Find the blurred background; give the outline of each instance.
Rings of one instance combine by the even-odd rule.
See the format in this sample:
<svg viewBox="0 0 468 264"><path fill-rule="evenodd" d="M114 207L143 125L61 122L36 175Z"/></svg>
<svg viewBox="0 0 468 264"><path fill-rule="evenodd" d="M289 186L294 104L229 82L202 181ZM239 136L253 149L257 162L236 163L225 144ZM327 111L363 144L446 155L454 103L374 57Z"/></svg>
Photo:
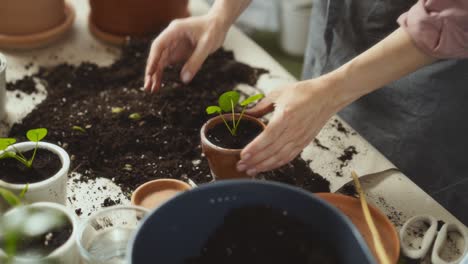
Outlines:
<svg viewBox="0 0 468 264"><path fill-rule="evenodd" d="M236 22L236 25L270 54L285 68L294 76L300 80L301 77L304 53L306 45L308 33L310 16L312 7L312 0L252 0L252 2ZM208 0L212 4L215 0Z"/></svg>

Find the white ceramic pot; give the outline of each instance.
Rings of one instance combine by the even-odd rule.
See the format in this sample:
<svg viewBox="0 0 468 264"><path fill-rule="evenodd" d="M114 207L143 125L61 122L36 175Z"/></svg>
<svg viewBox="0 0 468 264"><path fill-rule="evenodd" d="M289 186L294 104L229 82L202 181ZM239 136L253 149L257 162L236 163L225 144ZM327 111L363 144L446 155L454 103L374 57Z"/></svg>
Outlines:
<svg viewBox="0 0 468 264"><path fill-rule="evenodd" d="M5 121L6 117L6 66L7 64L6 59L3 54L0 53L0 131L0 137L4 135L1 134L4 134L6 129L2 127L2 123Z"/></svg>
<svg viewBox="0 0 468 264"><path fill-rule="evenodd" d="M77 230L78 220L75 214L68 208L62 205L54 203L46 202L41 202L27 205L28 208L33 208L42 209L40 208L56 210L64 214L71 223L73 229L72 233L67 241L63 245L58 248L45 258L41 259L28 259L19 257L15 257L13 263L29 264L46 263L59 263L74 264L78 264L80 260L77 248L76 241L76 236ZM0 249L0 261L6 257L4 251ZM6 216L12 212L18 209L14 208L5 214Z"/></svg>
<svg viewBox="0 0 468 264"><path fill-rule="evenodd" d="M64 149L54 144L43 142L39 142L39 148L48 150L57 155L62 163L61 169L53 176L43 181L30 184L23 201L26 203L43 202L52 202L64 205L66 204L67 192L66 194L68 174L70 165L69 155ZM6 182L0 180L0 187L7 189L17 194L19 194L24 188L26 184L13 184ZM22 152L34 149L36 142L21 142L13 145L17 150ZM6 150L13 151L12 145Z"/></svg>
<svg viewBox="0 0 468 264"><path fill-rule="evenodd" d="M289 0L287 1L281 1L280 16L280 43L283 50L289 54L296 56L302 56L304 55L308 39L310 17L312 6L312 0Z"/></svg>

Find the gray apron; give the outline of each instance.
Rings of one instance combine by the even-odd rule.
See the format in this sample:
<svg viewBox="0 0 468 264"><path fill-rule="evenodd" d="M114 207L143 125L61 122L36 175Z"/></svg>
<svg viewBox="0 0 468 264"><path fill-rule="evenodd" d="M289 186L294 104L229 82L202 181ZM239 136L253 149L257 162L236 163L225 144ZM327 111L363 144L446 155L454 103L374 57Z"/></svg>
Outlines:
<svg viewBox="0 0 468 264"><path fill-rule="evenodd" d="M417 184L465 224L468 224L468 65L468 60L441 60L368 95L363 97L341 111L339 115ZM307 79L317 77L337 68L374 44L398 28L397 19L399 15L407 11L416 1L400 0L314 0L310 29L309 39L304 66L303 78Z"/></svg>

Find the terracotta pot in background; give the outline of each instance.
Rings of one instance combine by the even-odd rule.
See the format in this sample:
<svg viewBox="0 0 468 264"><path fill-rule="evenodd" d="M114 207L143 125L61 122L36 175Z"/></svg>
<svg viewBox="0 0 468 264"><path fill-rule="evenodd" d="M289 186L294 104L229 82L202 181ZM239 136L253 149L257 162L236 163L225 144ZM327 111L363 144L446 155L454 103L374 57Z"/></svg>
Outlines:
<svg viewBox="0 0 468 264"><path fill-rule="evenodd" d="M188 5L188 0L173 0L169 1L165 0L90 0L91 12L90 17L91 31L101 39L103 35L96 34L96 30L105 34L117 35L122 37L127 36L143 36L150 35L159 31L174 19L189 16Z"/></svg>
<svg viewBox="0 0 468 264"><path fill-rule="evenodd" d="M0 48L17 49L29 49L44 46L58 39L66 33L71 27L74 21L75 13L73 8L63 0L2 0L0 3Z"/></svg>
<svg viewBox="0 0 468 264"><path fill-rule="evenodd" d="M377 257L375 247L370 230L364 216L360 201L356 198L340 194L328 193L318 193L317 196L331 204L340 210L345 215L349 218L359 231L368 245L377 260ZM386 251L393 264L398 262L400 251L400 242L398 234L394 226L386 216L377 208L369 204L369 209L372 215L376 227L380 234Z"/></svg>
<svg viewBox="0 0 468 264"><path fill-rule="evenodd" d="M137 206L141 206L148 209L153 209L158 207L181 192L191 189L191 187L189 184L179 180L171 179L158 179L151 181L147 182L137 188L133 193L131 199L131 203Z"/></svg>
<svg viewBox="0 0 468 264"><path fill-rule="evenodd" d="M209 140L206 135L207 131L223 121L219 115L207 121L201 128L201 142L202 150L208 161L213 177L218 180L223 179L250 178L245 172L237 172L236 165L240 158L241 149L228 149L217 146L210 141ZM246 115L243 115L243 120L248 120L256 123L264 129L266 125L258 119L254 117ZM226 120L232 120L232 116L228 114L223 115ZM240 114L235 114L236 118L238 118Z"/></svg>

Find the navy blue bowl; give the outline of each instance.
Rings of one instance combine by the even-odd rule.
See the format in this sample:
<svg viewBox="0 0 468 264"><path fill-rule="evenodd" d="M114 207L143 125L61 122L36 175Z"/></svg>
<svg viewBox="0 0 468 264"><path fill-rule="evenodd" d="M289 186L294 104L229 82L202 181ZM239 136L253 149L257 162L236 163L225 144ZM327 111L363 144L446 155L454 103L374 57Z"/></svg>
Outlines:
<svg viewBox="0 0 468 264"><path fill-rule="evenodd" d="M221 225L226 214L232 209L247 206L269 206L282 210L287 210L289 215L293 216L307 224L311 231L333 243L342 263L346 264L357 263L363 264L376 262L359 232L349 220L338 210L314 195L302 189L283 184L267 181L245 180L227 180L204 185L179 195L169 201L154 211L146 218L137 232L133 242L130 246L129 257L134 264L158 263L169 264L182 264L188 258L199 254L208 237Z"/></svg>

